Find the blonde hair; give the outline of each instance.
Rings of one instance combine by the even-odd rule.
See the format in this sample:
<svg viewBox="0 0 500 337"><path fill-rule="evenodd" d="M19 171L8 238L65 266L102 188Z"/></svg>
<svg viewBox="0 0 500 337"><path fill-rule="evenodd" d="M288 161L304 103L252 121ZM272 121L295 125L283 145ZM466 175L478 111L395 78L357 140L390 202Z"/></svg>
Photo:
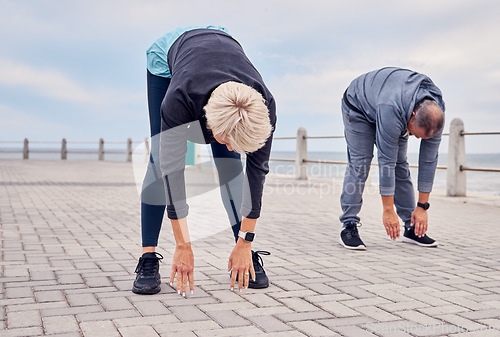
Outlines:
<svg viewBox="0 0 500 337"><path fill-rule="evenodd" d="M264 99L260 93L245 84L229 81L218 86L212 93L210 98L204 108L207 120L207 125L212 131L213 135L218 135L228 140L231 147L238 153L250 153L256 151L262 147L271 134L272 128L269 116L269 112Z"/></svg>

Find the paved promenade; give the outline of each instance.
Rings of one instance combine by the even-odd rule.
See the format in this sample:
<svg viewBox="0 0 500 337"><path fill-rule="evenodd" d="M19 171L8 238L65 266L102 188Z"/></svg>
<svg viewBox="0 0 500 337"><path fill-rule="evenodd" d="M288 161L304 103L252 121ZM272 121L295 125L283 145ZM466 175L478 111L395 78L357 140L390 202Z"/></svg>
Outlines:
<svg viewBox="0 0 500 337"><path fill-rule="evenodd" d="M81 161L0 160L0 336L138 336L142 337L159 336L291 336L500 336L500 198L449 198L437 193L431 197L429 234L440 242L439 248L422 248L388 239L381 223L380 199L374 186L368 188L362 213L363 227L359 230L368 248L365 252L349 251L338 245L339 183L325 180L295 181L289 178L268 177L262 215L257 227L257 239L252 248L271 251L272 256L264 256L265 268L272 284L265 290L230 291L226 263L234 242L216 189L191 198L189 223L195 257L195 294L184 299L168 286L173 241L170 226L164 226L158 251L165 256L161 268L163 281L161 293L149 297L131 293L135 267L140 253L139 200L131 163Z"/></svg>

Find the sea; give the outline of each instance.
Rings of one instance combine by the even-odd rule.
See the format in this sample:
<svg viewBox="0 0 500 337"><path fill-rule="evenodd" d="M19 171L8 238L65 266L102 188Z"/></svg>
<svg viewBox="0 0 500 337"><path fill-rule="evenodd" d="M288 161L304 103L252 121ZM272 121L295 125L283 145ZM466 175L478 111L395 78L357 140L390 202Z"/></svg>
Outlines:
<svg viewBox="0 0 500 337"><path fill-rule="evenodd" d="M467 194L480 194L500 196L500 173L467 171L466 174ZM335 164L328 164L308 163L308 177L314 178L342 180L345 173L345 165ZM477 154L475 153L466 155L466 166L474 168L489 168L500 169L500 153ZM315 160L347 161L347 156L345 152L308 151L308 159ZM293 176L295 167L294 162L271 161L269 166L271 174L288 175ZM125 145L118 145L114 148L107 147L107 151L123 152L121 153L106 153L105 160L111 161L126 161L126 155L123 149ZM446 170L437 169L433 189L446 191ZM30 153L30 160L60 160L60 154L57 150L52 153ZM97 160L98 156L95 148L90 150L96 152L91 154L81 153L68 153L67 160ZM0 152L0 159L22 159L22 153L17 149L11 148L12 152ZM273 151L270 158L276 158L295 159L295 151ZM372 166L369 180L376 184L378 180L378 167ZM447 153L439 153L438 166L447 166ZM413 164L418 164L418 153L408 153L408 163ZM411 168L411 175L415 186L419 169ZM34 149L40 151L51 150L47 148L39 147ZM207 154L203 161L211 161ZM375 152L373 163L377 162ZM136 152L133 159L137 158ZM78 150L86 150L84 147Z"/></svg>

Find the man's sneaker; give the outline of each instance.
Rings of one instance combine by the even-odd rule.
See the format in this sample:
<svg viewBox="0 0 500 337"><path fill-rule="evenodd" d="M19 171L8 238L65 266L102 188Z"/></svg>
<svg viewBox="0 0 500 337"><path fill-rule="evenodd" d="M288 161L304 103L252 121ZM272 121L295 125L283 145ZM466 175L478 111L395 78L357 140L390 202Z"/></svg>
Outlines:
<svg viewBox="0 0 500 337"><path fill-rule="evenodd" d="M255 282L250 276L248 288L257 289L267 288L269 285L269 281L267 276L263 268L263 261L260 255L271 255L271 253L267 251L252 251L252 257L253 265L255 273ZM236 275L236 282L238 282L238 275Z"/></svg>
<svg viewBox="0 0 500 337"><path fill-rule="evenodd" d="M366 247L361 239L360 239L358 231L358 224L361 228L361 224L354 221L349 221L344 224L344 227L340 234L339 241L341 245L348 249L355 250L366 250Z"/></svg>
<svg viewBox="0 0 500 337"><path fill-rule="evenodd" d="M158 253L154 252L152 253L144 253L140 258L137 266L135 270L137 274L135 281L134 280L132 291L137 294L155 294L161 291L161 280L159 272L159 261L163 259L163 256Z"/></svg>
<svg viewBox="0 0 500 337"><path fill-rule="evenodd" d="M425 234L424 236L419 238L419 237L415 235L414 228L413 226L409 229L405 227L405 231L401 241L414 244L425 247L437 247L438 243L434 240L429 237Z"/></svg>

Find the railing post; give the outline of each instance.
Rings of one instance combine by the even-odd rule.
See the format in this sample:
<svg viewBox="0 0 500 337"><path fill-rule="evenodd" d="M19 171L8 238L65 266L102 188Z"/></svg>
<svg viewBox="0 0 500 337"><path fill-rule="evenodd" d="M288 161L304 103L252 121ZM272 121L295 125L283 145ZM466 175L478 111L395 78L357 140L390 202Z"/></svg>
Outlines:
<svg viewBox="0 0 500 337"><path fill-rule="evenodd" d="M104 160L104 142L103 138L100 138L99 143L98 160Z"/></svg>
<svg viewBox="0 0 500 337"><path fill-rule="evenodd" d="M297 131L296 146L295 170L296 179L303 180L307 180L307 164L305 161L307 158L307 132L304 127L300 127Z"/></svg>
<svg viewBox="0 0 500 337"><path fill-rule="evenodd" d="M127 162L131 162L132 160L132 140L133 139L129 138L127 140L127 158L126 160Z"/></svg>
<svg viewBox="0 0 500 337"><path fill-rule="evenodd" d="M23 154L23 159L29 159L29 142L27 138L24 139Z"/></svg>
<svg viewBox="0 0 500 337"><path fill-rule="evenodd" d="M61 160L66 160L67 158L67 142L65 138L62 139L61 154Z"/></svg>
<svg viewBox="0 0 500 337"><path fill-rule="evenodd" d="M145 137L145 163L147 163L149 162L150 154L150 148L149 137Z"/></svg>
<svg viewBox="0 0 500 337"><path fill-rule="evenodd" d="M447 196L466 196L466 172L460 169L464 166L466 162L465 141L462 133L464 130L464 124L462 120L458 118L454 118L451 122L449 134L448 165L447 172Z"/></svg>

